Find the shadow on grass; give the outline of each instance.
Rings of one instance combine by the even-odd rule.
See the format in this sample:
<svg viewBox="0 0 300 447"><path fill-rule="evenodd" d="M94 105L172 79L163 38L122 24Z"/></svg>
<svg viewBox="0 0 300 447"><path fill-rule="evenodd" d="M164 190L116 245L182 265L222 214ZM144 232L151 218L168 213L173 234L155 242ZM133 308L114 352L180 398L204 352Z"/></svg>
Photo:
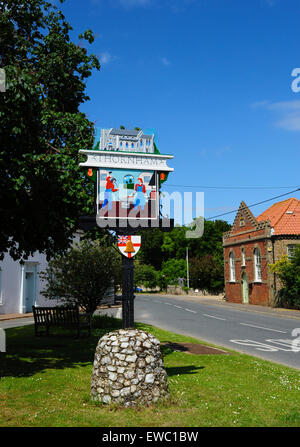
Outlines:
<svg viewBox="0 0 300 447"><path fill-rule="evenodd" d="M88 366L92 368L96 347L99 340L104 334L121 328L122 323L121 320L97 317L93 322L93 326L92 335L89 337L83 334L80 338L75 338L77 331L55 328L52 329L48 336L44 335L38 336L34 336L34 325L30 325L8 329L6 330L7 342L7 350L6 354L0 356L0 377L28 377L48 369L60 370L66 368L74 368ZM196 374L198 370L203 369L203 367L192 366L173 367L167 368L168 376L183 374ZM173 353L172 349L165 346L161 346L163 356Z"/></svg>
<svg viewBox="0 0 300 447"><path fill-rule="evenodd" d="M34 336L34 325L31 325L8 329L6 331L7 343L6 354L0 356L0 377L25 377L30 376L47 369L54 369L75 368L83 366L92 365L97 344L100 338L106 333L118 328L121 323L117 320L114 327L105 328L107 321L97 319L93 325L92 335L89 337L84 334L75 339L76 331L54 328L48 335Z"/></svg>
<svg viewBox="0 0 300 447"><path fill-rule="evenodd" d="M178 375L180 375L185 374L183 375L197 374L199 370L204 369L204 366L199 366L189 365L191 366L172 367L167 367L166 369L167 375L168 377Z"/></svg>

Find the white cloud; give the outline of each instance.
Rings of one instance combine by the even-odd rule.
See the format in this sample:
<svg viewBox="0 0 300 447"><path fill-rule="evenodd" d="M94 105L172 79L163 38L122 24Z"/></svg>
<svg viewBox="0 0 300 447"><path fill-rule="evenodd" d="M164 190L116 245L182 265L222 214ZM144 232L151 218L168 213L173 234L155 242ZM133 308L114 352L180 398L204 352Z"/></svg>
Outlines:
<svg viewBox="0 0 300 447"><path fill-rule="evenodd" d="M280 115L279 119L274 122L276 126L286 130L293 131L300 131L300 100L271 102L266 100L252 104L252 107L257 108L261 107L272 112Z"/></svg>
<svg viewBox="0 0 300 447"><path fill-rule="evenodd" d="M161 57L161 61L163 65L167 66L171 65L171 62L165 57Z"/></svg>
<svg viewBox="0 0 300 447"><path fill-rule="evenodd" d="M252 109L253 108L257 108L266 106L271 103L267 100L261 100L263 101L258 101L251 104Z"/></svg>
<svg viewBox="0 0 300 447"><path fill-rule="evenodd" d="M107 64L117 59L117 57L112 55L111 53L107 52L102 52L100 56L100 63L105 64Z"/></svg>
<svg viewBox="0 0 300 447"><path fill-rule="evenodd" d="M277 126L287 130L296 131L300 131L300 110L299 113L290 114L284 118L276 122L276 124Z"/></svg>

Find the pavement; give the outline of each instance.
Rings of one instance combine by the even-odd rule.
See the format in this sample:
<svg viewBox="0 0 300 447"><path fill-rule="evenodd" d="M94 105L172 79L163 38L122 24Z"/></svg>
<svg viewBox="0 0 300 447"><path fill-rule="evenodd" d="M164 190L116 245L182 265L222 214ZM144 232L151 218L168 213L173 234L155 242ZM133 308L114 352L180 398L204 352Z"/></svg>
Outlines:
<svg viewBox="0 0 300 447"><path fill-rule="evenodd" d="M27 318L33 318L33 313L25 313L21 314L17 313L12 313L10 314L4 314L0 315L0 322L5 321L11 320L15 320ZM117 305L107 306L99 306L98 309L101 313L103 310L112 309L112 313L114 313L113 309L117 309L121 306L118 304Z"/></svg>
<svg viewBox="0 0 300 447"><path fill-rule="evenodd" d="M33 313L29 313L19 314L14 313L10 314L6 314L0 315L0 321L14 320L22 318L33 318Z"/></svg>
<svg viewBox="0 0 300 447"><path fill-rule="evenodd" d="M223 297L217 296L210 296L188 295L170 295L166 294L162 296L165 296L169 298L182 299L186 298L190 301L204 304L222 306L226 308L230 308L238 310L267 314L272 315L277 315L286 317L300 319L300 310L289 309L283 308L277 308L252 304L236 303L227 302Z"/></svg>

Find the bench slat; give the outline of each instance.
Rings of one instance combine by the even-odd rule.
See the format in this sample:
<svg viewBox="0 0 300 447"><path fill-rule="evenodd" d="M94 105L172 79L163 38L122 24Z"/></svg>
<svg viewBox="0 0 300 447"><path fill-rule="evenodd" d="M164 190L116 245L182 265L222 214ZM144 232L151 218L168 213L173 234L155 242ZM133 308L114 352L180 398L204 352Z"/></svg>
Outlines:
<svg viewBox="0 0 300 447"><path fill-rule="evenodd" d="M78 337L81 329L85 328L89 330L89 336L91 331L91 314L80 314L78 306L70 307L63 306L59 307L40 307L32 306L35 324L35 334L37 335L39 326L46 326L46 330L47 334L50 326L61 326L72 327L77 328ZM79 317L81 316L85 317L85 322Z"/></svg>

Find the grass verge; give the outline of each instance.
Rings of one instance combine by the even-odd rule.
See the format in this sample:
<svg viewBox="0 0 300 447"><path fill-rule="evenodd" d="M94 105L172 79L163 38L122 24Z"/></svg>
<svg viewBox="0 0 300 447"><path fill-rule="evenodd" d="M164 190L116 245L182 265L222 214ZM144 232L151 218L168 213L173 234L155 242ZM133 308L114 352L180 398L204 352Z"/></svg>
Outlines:
<svg viewBox="0 0 300 447"><path fill-rule="evenodd" d="M101 318L97 317L91 338L74 339L67 330L53 332L48 336L35 337L33 325L6 330L7 338L7 354L0 356L0 427L180 427L231 427L235 426L252 427L300 426L299 396L300 386L299 371L243 354L230 351L232 355L196 355L180 352L175 352L162 345L162 351L169 381L170 397L166 403L160 403L147 408L120 408L98 404L90 400L90 385L95 348L100 337L107 332L120 328L121 321L110 317ZM199 340L168 332L152 326L137 323L135 327L152 333L162 342L189 342L200 343Z"/></svg>

